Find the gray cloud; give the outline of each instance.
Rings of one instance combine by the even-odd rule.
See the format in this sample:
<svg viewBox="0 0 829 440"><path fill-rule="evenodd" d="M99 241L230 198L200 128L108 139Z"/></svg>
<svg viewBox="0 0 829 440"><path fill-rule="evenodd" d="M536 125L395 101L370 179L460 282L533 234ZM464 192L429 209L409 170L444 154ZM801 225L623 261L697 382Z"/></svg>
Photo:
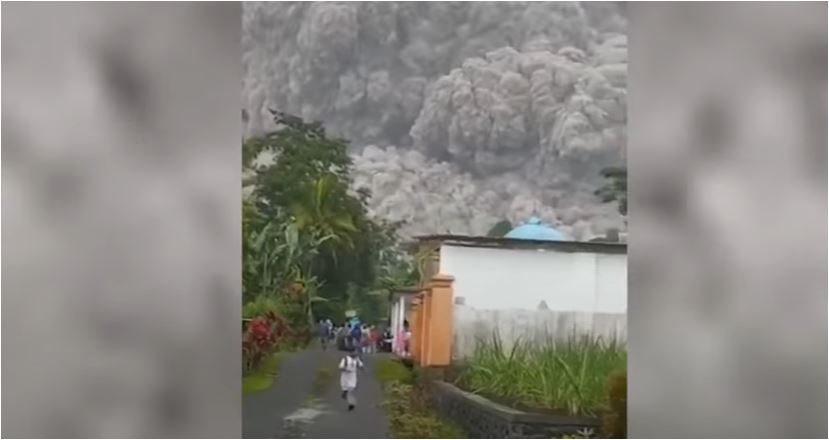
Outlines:
<svg viewBox="0 0 829 440"><path fill-rule="evenodd" d="M602 206L592 193L600 183L599 168L624 162L626 110L627 45L623 12L617 3L581 4L577 2L523 3L280 3L245 3L243 17L243 102L250 118L244 123L247 136L269 129L269 106L323 122L330 131L351 141L359 174L375 176L357 180L374 192L372 207L379 215L411 222L419 232L481 233L501 218L520 220L534 210L578 236L600 233L607 227L624 227L613 206ZM420 163L405 170L394 163Z"/></svg>

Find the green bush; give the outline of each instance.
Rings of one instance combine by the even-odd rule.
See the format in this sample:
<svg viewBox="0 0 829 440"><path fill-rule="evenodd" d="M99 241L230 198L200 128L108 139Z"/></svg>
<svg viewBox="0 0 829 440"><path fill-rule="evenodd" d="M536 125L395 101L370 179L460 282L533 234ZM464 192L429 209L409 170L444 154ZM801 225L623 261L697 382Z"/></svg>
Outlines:
<svg viewBox="0 0 829 440"><path fill-rule="evenodd" d="M500 339L496 335L490 340L480 342L455 382L463 389L492 398L523 405L530 408L564 410L572 414L596 415L607 403L607 378L611 372L624 368L626 361L626 351L620 343L587 336L573 336L564 341L548 340L542 343L517 342L509 352L503 349Z"/></svg>
<svg viewBox="0 0 829 440"><path fill-rule="evenodd" d="M242 314L243 318L250 319L266 315L269 312L273 312L280 315L280 303L274 298L262 295L264 296L258 296L243 305Z"/></svg>
<svg viewBox="0 0 829 440"><path fill-rule="evenodd" d="M303 305L297 302L286 299L286 300L278 302L278 308L280 315L284 317L295 333L300 333L310 331L309 324L309 318Z"/></svg>
<svg viewBox="0 0 829 440"><path fill-rule="evenodd" d="M276 316L285 321L289 330L279 338L279 350L284 351L291 351L305 348L310 341L311 331L305 311L302 305L287 297L276 298L262 295L256 297L243 305L242 314L243 318L250 319Z"/></svg>

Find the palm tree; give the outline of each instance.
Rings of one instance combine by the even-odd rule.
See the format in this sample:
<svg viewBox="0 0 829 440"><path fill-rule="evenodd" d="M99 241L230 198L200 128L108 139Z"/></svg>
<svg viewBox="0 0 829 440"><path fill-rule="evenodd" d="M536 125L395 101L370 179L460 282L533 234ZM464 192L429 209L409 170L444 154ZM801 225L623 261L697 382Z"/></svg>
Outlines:
<svg viewBox="0 0 829 440"><path fill-rule="evenodd" d="M338 183L334 175L325 175L315 181L300 199L292 205L291 211L300 230L321 237L327 237L326 242L337 245L353 246L352 236L358 231L351 215L345 208L343 203L345 194L343 190L337 186ZM328 251L332 252L332 256L336 258L333 247L328 246Z"/></svg>

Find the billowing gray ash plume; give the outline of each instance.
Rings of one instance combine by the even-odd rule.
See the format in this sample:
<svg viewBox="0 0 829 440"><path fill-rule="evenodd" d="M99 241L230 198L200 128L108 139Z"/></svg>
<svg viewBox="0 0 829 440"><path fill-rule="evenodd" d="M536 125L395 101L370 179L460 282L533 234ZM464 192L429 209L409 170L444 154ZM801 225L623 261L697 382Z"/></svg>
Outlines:
<svg viewBox="0 0 829 440"><path fill-rule="evenodd" d="M624 227L614 206L601 204L592 193L601 182L598 172L603 166L623 164L625 145L627 56L624 13L616 3L432 3L245 3L243 23L244 104L247 112L246 135L255 135L269 128L268 106L324 122L329 130L352 141L358 183L373 191L372 208L378 216L408 221L403 234L439 232L481 234L501 218L519 222L534 211L574 238L588 239L610 227Z"/></svg>

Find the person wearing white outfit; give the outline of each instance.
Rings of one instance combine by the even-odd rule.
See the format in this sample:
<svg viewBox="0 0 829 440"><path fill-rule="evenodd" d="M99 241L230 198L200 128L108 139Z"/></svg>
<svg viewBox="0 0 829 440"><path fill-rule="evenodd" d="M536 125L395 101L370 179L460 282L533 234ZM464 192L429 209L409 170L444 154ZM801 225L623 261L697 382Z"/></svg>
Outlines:
<svg viewBox="0 0 829 440"><path fill-rule="evenodd" d="M340 361L339 368L341 372L340 383L342 391L342 398L347 400L348 404L348 410L353 411L356 405L356 399L354 395L354 391L357 387L358 369L364 368L364 364L358 356L358 350L354 349Z"/></svg>

